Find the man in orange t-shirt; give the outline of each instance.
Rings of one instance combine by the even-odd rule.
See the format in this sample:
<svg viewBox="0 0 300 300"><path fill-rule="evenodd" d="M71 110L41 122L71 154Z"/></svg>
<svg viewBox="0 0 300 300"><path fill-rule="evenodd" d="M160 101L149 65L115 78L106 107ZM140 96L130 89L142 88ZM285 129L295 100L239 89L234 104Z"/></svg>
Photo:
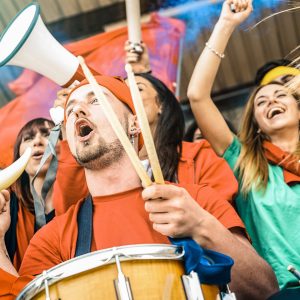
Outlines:
<svg viewBox="0 0 300 300"><path fill-rule="evenodd" d="M270 267L257 255L244 235L244 225L228 202L208 199L205 190L196 185L182 187L173 185L152 185L143 190L140 180L123 148L106 118L100 104L92 91L91 86L85 82L71 90L66 107L66 125L67 139L72 153L80 164L84 166L86 179L93 205L93 224L91 251L117 246L146 243L169 243L167 236L176 237L191 237L203 247L222 252L232 257L235 263L232 269L232 277L231 288L240 299L247 298L256 299L267 298L276 288L276 280ZM9 299L18 293L20 288L34 276L62 262L74 257L78 235L77 222L78 211L83 201L80 202L42 228L33 238L23 260L19 278L7 259L2 243L0 249L0 295ZM137 153L139 143L137 125L133 115L134 109L128 87L119 79L98 75L97 80L117 115L124 129L130 137ZM8 212L4 212L0 222L0 240L6 227L4 220ZM2 196L7 199L7 195Z"/></svg>

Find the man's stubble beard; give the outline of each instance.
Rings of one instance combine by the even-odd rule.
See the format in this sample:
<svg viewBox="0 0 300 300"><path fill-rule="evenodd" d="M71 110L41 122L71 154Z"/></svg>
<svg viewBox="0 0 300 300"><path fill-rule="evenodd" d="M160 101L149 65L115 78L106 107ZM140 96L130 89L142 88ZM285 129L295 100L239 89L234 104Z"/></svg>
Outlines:
<svg viewBox="0 0 300 300"><path fill-rule="evenodd" d="M94 169L103 169L119 161L124 154L124 149L119 139L117 139L110 143L106 143L100 136L98 142L93 145L88 145L84 146L81 150L76 147L76 158L77 162L85 168L93 170Z"/></svg>
<svg viewBox="0 0 300 300"><path fill-rule="evenodd" d="M103 169L109 166L114 163L118 162L123 156L125 154L125 150L119 139L117 137L113 142L107 143L100 135L98 138L98 142L93 145L88 145L83 148L83 151L80 151L76 146L76 157L75 158L79 164L83 166L84 168L93 170L98 169ZM123 127L125 132L128 132L128 123L127 119L128 115L128 112L125 112L121 121L120 121Z"/></svg>

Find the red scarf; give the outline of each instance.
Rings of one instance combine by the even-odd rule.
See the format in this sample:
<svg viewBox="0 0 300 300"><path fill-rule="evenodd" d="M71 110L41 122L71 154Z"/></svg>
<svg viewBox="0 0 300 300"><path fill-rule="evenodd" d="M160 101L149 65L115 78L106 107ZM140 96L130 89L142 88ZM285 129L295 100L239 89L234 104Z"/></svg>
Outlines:
<svg viewBox="0 0 300 300"><path fill-rule="evenodd" d="M282 150L278 147L271 143L267 141L263 142L264 153L269 163L277 165L282 167L283 171L284 179L287 184L293 183L300 182L300 162L299 158L294 155L289 153Z"/></svg>

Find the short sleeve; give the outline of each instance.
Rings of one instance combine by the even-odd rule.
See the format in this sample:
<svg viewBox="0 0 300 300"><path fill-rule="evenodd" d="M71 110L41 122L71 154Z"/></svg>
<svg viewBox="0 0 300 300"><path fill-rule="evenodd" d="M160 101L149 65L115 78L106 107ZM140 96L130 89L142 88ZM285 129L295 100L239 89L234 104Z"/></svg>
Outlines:
<svg viewBox="0 0 300 300"><path fill-rule="evenodd" d="M228 229L236 227L241 227L239 228L245 229L244 223L241 220L233 206L227 201L219 197L218 193L215 190L208 186L199 188L196 198L196 200L201 206L204 209L216 218L221 224Z"/></svg>
<svg viewBox="0 0 300 300"><path fill-rule="evenodd" d="M227 162L233 171L236 164L240 154L241 150L241 144L237 138L236 136L235 136L232 142L226 150L223 155L223 157Z"/></svg>
<svg viewBox="0 0 300 300"><path fill-rule="evenodd" d="M55 210L56 215L60 215L66 212L70 206L77 203L80 199L85 198L88 194L88 190L85 175L84 168L77 163L75 159L72 155L70 151L69 147L66 141L62 141L60 145L60 152L57 172L56 176L56 180L54 184L53 191L53 203Z"/></svg>

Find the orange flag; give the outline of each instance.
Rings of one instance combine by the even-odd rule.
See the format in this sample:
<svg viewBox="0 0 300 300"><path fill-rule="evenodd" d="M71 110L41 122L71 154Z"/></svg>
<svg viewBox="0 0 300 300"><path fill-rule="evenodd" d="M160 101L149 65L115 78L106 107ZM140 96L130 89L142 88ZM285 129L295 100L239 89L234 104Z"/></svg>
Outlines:
<svg viewBox="0 0 300 300"><path fill-rule="evenodd" d="M16 136L23 125L33 118L42 117L50 118L49 111L56 97L56 92L61 88L46 78L30 70L24 70L22 74L14 81L9 83L9 87L18 97L0 109L0 125L2 129L0 133L0 168L3 168L12 162L13 146L15 142ZM143 40L146 44L148 48L153 75L162 80L170 89L174 91L174 82L176 82L177 68L179 60L179 49L180 41L184 34L185 30L185 26L182 21L174 19L159 16L157 13L153 13L149 22L142 25L142 32ZM76 56L80 55L84 57L89 66L100 73L111 75L125 76L124 65L125 59L124 44L127 39L127 26L110 32L99 34L64 46Z"/></svg>

